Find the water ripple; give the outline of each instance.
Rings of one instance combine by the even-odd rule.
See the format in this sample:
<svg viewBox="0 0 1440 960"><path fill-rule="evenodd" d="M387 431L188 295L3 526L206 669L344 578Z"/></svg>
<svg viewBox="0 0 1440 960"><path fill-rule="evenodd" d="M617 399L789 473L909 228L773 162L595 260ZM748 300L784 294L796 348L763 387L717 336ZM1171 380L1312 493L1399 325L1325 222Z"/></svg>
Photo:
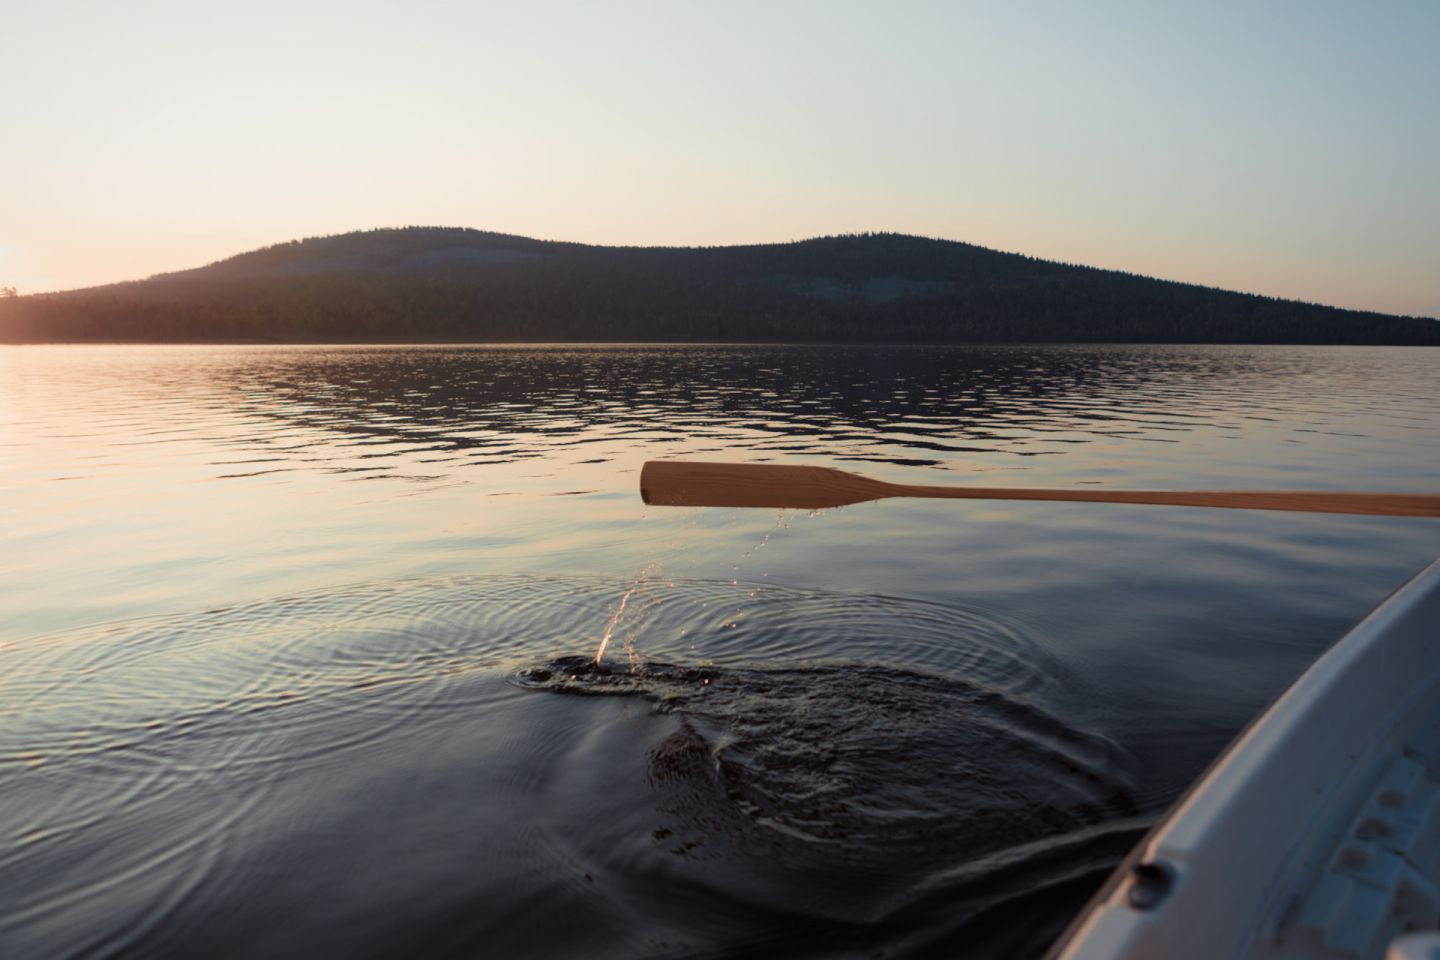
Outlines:
<svg viewBox="0 0 1440 960"><path fill-rule="evenodd" d="M1020 626L975 609L930 602L725 582L515 576L379 583L45 637L5 647L0 774L9 801L0 820L0 943L50 955L87 952L187 956L199 949L296 955L337 944L342 928L377 938L345 948L353 955L379 955L416 936L408 918L382 920L372 906L391 889L468 891L498 903L568 902L570 877L606 875L605 895L576 912L612 910L674 871L711 899L698 921L748 901L718 874L781 858L806 872L843 863L873 871L872 884L842 897L878 919L923 895L903 893L937 869L1135 813L1127 756L1101 735L1072 728L1043 705L1045 691L1068 681ZM382 882L344 883L332 873L354 856L379 857L398 845L408 851ZM515 867L480 874L434 837L463 825L469 839ZM268 910L302 913L292 919L288 946L267 940ZM565 705L647 702L650 719ZM617 630L613 656L595 663L596 635L609 617ZM577 797L608 796L593 822ZM538 698L524 688L602 696ZM795 902L786 915L832 916ZM517 951L546 955L542 942ZM692 922L668 913L676 931Z"/></svg>

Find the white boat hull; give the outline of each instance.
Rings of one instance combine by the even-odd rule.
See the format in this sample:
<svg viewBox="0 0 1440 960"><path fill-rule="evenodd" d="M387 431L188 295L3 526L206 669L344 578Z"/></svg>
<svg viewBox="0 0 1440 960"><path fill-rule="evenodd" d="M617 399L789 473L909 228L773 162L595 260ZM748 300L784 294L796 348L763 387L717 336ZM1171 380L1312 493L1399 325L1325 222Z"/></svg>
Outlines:
<svg viewBox="0 0 1440 960"><path fill-rule="evenodd" d="M1126 862L1051 954L1064 960L1132 960L1136 958L1326 958L1383 957L1397 937L1440 925L1440 566L1439 560L1400 589L1325 653L1272 707L1247 729ZM1389 956L1440 956L1430 951L1440 940L1412 939Z"/></svg>

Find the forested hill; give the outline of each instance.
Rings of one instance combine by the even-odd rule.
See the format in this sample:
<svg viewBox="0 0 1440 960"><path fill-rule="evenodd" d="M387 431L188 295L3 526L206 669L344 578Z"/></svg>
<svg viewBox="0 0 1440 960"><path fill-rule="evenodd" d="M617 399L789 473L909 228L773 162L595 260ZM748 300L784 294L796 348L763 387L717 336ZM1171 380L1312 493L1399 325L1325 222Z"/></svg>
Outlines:
<svg viewBox="0 0 1440 960"><path fill-rule="evenodd" d="M782 244L705 248L626 248L551 242L465 229L419 227L368 231L292 242L246 253L205 267L126 283L59 293L0 298L0 340L12 342L93 340L178 341L824 341L1077 341L1440 344L1440 321L1336 309L1004 254L967 244L891 234L849 235Z"/></svg>

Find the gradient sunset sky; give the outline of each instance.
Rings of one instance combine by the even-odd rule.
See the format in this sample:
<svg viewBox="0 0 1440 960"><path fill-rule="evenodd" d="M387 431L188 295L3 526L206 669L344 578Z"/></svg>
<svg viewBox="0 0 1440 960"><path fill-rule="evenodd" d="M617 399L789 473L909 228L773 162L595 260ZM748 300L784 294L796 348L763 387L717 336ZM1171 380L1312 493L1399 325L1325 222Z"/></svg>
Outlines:
<svg viewBox="0 0 1440 960"><path fill-rule="evenodd" d="M830 233L883 229L953 239L1070 262L1344 306L1440 317L1440 2L886 2L478 2L323 0L134 3L0 0L0 283L31 292L97 284L194 266L286 239L381 226L450 225L601 244L721 244L789 240Z"/></svg>

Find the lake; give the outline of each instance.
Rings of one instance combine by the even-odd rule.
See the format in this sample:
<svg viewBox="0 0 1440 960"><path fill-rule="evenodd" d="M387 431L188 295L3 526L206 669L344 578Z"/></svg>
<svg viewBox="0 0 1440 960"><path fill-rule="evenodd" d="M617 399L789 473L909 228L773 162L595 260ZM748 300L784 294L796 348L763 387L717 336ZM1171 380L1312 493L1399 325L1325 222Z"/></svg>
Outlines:
<svg viewBox="0 0 1440 960"><path fill-rule="evenodd" d="M637 492L641 463L658 458L827 464L895 482L989 486L1205 489L1436 490L1440 453L1440 349L1260 346L822 347L809 346L320 347L126 345L0 347L0 504L0 956L284 957L1009 956L1042 952L1130 847L1242 727L1351 624L1440 552L1440 521L1096 504L891 500L820 512L646 507Z"/></svg>

